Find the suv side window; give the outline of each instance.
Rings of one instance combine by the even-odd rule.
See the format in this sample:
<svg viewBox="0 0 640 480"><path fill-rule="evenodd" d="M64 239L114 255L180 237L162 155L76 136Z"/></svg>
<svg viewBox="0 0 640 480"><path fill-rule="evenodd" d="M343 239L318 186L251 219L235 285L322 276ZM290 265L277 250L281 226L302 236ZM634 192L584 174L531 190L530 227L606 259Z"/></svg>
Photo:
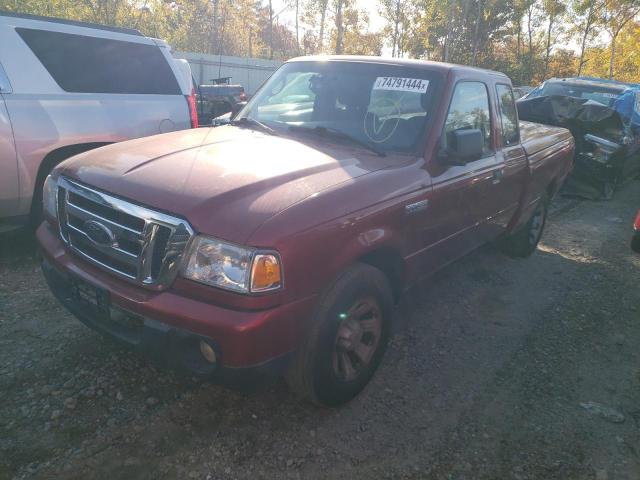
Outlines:
<svg viewBox="0 0 640 480"><path fill-rule="evenodd" d="M181 95L181 91L176 78L165 58L157 46L58 32L21 28L15 28L18 33L60 87L67 92L80 93L135 94Z"/></svg>
<svg viewBox="0 0 640 480"><path fill-rule="evenodd" d="M499 105L500 114L502 126L502 137L504 146L510 146L518 143L519 139L519 132L516 109L515 103L512 90L507 84L497 84L496 89Z"/></svg>
<svg viewBox="0 0 640 480"><path fill-rule="evenodd" d="M485 84L481 82L476 82L464 81L457 84L454 91L449 110L445 124L445 133L446 141L449 142L449 137L451 133L457 130L468 129L481 129L484 139L484 146L483 151L485 155L492 153L491 140L491 121L488 92Z"/></svg>

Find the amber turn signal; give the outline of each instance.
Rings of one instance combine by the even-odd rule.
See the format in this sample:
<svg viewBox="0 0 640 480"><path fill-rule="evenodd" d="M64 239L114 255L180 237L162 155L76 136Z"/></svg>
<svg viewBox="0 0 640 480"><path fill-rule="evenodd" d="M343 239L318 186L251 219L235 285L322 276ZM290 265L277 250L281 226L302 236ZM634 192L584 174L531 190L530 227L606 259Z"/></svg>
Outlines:
<svg viewBox="0 0 640 480"><path fill-rule="evenodd" d="M256 254L253 260L251 279L251 292L263 292L277 289L282 286L282 278L280 262L278 256L271 254Z"/></svg>

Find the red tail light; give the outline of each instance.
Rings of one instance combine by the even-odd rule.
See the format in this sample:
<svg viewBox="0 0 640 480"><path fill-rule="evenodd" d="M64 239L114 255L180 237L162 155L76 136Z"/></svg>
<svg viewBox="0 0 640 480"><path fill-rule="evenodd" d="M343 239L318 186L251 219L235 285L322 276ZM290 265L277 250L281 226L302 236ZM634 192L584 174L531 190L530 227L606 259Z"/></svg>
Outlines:
<svg viewBox="0 0 640 480"><path fill-rule="evenodd" d="M247 96L244 90L240 92L239 99L243 102L247 100Z"/></svg>
<svg viewBox="0 0 640 480"><path fill-rule="evenodd" d="M199 123L197 111L196 100L196 92L194 88L192 88L191 94L186 97L188 104L190 113L191 125L192 128L199 128Z"/></svg>
<svg viewBox="0 0 640 480"><path fill-rule="evenodd" d="M635 220L634 227L635 230L640 231L640 210L639 210Z"/></svg>

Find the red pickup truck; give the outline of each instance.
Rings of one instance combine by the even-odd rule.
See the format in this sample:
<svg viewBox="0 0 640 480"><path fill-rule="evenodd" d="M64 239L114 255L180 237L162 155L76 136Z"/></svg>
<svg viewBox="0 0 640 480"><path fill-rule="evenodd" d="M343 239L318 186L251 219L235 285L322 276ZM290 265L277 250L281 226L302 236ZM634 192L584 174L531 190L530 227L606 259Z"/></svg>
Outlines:
<svg viewBox="0 0 640 480"><path fill-rule="evenodd" d="M285 62L229 125L160 135L116 144L76 156L58 166L46 180L44 195L46 218L37 233L43 254L43 270L51 290L66 307L90 327L132 345L152 357L198 375L228 379L249 372L277 372L285 374L293 390L321 405L339 405L351 399L365 386L380 363L389 338L393 303L417 276L433 272L487 242L497 240L510 255L527 256L534 251L542 233L549 203L571 169L575 141L566 129L518 122L510 80L501 73L439 63L362 57L308 57Z"/></svg>

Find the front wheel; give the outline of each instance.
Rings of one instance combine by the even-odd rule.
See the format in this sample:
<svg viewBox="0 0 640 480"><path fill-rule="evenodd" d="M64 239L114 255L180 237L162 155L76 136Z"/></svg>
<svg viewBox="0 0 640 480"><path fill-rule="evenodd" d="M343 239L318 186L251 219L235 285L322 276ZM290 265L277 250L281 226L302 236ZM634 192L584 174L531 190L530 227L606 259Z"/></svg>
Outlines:
<svg viewBox="0 0 640 480"><path fill-rule="evenodd" d="M376 268L362 264L357 264L343 272L340 276L323 294L310 323L308 332L289 369L287 380L292 391L319 405L334 407L344 404L356 396L368 383L381 361L388 342L393 302L390 287L384 274Z"/></svg>
<svg viewBox="0 0 640 480"><path fill-rule="evenodd" d="M514 257L528 257L535 251L540 240L545 226L548 212L548 199L545 194L538 202L532 215L526 224L520 230L502 239L501 246L502 250L508 255Z"/></svg>

